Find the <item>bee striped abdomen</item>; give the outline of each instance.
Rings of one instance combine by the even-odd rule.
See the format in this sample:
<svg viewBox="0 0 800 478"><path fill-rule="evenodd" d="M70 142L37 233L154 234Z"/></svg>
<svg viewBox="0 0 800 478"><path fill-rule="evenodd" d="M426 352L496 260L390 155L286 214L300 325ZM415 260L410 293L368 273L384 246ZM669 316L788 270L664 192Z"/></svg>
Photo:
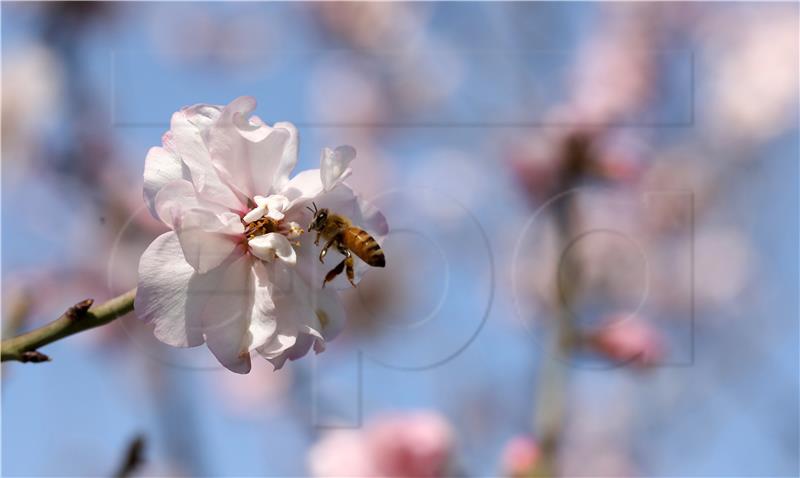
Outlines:
<svg viewBox="0 0 800 478"><path fill-rule="evenodd" d="M345 246L370 266L377 267L385 267L385 259L384 254L380 246L374 238L369 235L366 231L356 227L349 227L343 234L343 242Z"/></svg>

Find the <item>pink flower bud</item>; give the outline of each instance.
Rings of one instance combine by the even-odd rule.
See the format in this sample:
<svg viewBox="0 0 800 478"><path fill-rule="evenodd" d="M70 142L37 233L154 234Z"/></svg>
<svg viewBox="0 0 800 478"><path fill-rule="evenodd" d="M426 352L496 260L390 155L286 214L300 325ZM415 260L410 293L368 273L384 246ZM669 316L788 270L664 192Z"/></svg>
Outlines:
<svg viewBox="0 0 800 478"><path fill-rule="evenodd" d="M593 332L588 336L589 344L601 354L616 362L631 362L639 368L647 368L652 367L662 360L665 354L665 348L663 338L657 329L642 319L636 316L626 316L622 314L618 314L609 318L601 328Z"/></svg>

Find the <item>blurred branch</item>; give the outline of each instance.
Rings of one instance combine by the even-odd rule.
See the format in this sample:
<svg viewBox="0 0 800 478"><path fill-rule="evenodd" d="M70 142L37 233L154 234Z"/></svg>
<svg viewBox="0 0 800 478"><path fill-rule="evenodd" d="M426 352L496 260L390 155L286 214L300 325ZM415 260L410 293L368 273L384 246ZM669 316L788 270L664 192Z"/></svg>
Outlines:
<svg viewBox="0 0 800 478"><path fill-rule="evenodd" d="M580 215L578 204L573 195L566 194L553 212L560 255L559 265L553 278L554 287L555 329L548 344L549 355L542 364L537 390L536 408L534 412L534 431L540 442L541 458L531 474L538 477L551 477L560 475L559 458L563 431L567 417L570 375L570 358L579 344L578 331L571 311L579 296L582 284L582 265L574 255L564 255L579 229ZM579 134L568 137L564 145L562 168L558 182L560 191L570 191L578 187L588 175L595 161L591 148L591 138ZM563 282L559 279L562 272L567 279Z"/></svg>
<svg viewBox="0 0 800 478"><path fill-rule="evenodd" d="M143 436L139 435L134 438L129 444L122 463L121 464L118 471L114 475L115 478L126 478L132 476L133 474L140 465L144 463L144 453L145 441Z"/></svg>
<svg viewBox="0 0 800 478"><path fill-rule="evenodd" d="M562 267L566 268L569 277L562 287L556 286L556 327L548 346L549 355L543 363L539 380L537 406L534 412L534 430L540 441L541 458L532 472L533 476L551 477L559 475L558 462L562 433L566 418L569 381L569 358L577 342L575 326L570 310L570 305L574 302L580 286L580 265L569 257L562 257ZM559 241L562 252L566 247L574 229L575 202L569 198L567 205L556 212L556 220L558 224ZM554 283L559 284L558 271Z"/></svg>
<svg viewBox="0 0 800 478"><path fill-rule="evenodd" d="M577 334L569 306L574 302L580 286L580 265L569 257L561 257L564 261L562 265L568 272L568 280L560 287L556 285L556 328L548 347L549 355L543 364L539 381L537 407L534 413L534 426L536 434L539 438L542 456L532 476L554 477L559 475L558 464L562 433L566 419L566 410L568 405L569 371L569 358L577 343ZM556 214L558 223L559 241L562 252L567 247L574 227L570 212L574 213L574 200L568 200L569 205L559 210ZM557 271L554 281L558 284L559 279Z"/></svg>
<svg viewBox="0 0 800 478"><path fill-rule="evenodd" d="M132 311L134 306L136 288L99 305L93 306L93 299L86 299L72 306L56 320L39 328L19 336L4 340L0 345L0 361L41 362L51 360L36 349L66 337L96 327L106 324Z"/></svg>

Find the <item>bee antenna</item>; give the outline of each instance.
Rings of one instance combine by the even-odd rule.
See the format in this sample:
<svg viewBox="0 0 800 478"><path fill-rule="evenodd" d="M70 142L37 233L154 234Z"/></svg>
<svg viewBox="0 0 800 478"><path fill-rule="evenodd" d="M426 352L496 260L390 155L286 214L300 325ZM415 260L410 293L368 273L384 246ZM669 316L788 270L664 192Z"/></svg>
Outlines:
<svg viewBox="0 0 800 478"><path fill-rule="evenodd" d="M313 211L311 207L307 206L306 205L306 210L307 208L310 212L314 213L315 212L314 209Z"/></svg>

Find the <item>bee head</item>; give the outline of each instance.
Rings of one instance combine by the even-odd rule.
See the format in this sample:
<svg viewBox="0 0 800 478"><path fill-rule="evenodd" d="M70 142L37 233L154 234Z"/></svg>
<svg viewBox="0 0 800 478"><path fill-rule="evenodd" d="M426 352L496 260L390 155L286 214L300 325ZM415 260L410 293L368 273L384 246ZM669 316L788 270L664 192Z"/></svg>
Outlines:
<svg viewBox="0 0 800 478"><path fill-rule="evenodd" d="M312 203L314 209L307 207L313 214L313 218L308 230L321 230L324 226L327 220L328 214L328 208L317 209L316 203Z"/></svg>

